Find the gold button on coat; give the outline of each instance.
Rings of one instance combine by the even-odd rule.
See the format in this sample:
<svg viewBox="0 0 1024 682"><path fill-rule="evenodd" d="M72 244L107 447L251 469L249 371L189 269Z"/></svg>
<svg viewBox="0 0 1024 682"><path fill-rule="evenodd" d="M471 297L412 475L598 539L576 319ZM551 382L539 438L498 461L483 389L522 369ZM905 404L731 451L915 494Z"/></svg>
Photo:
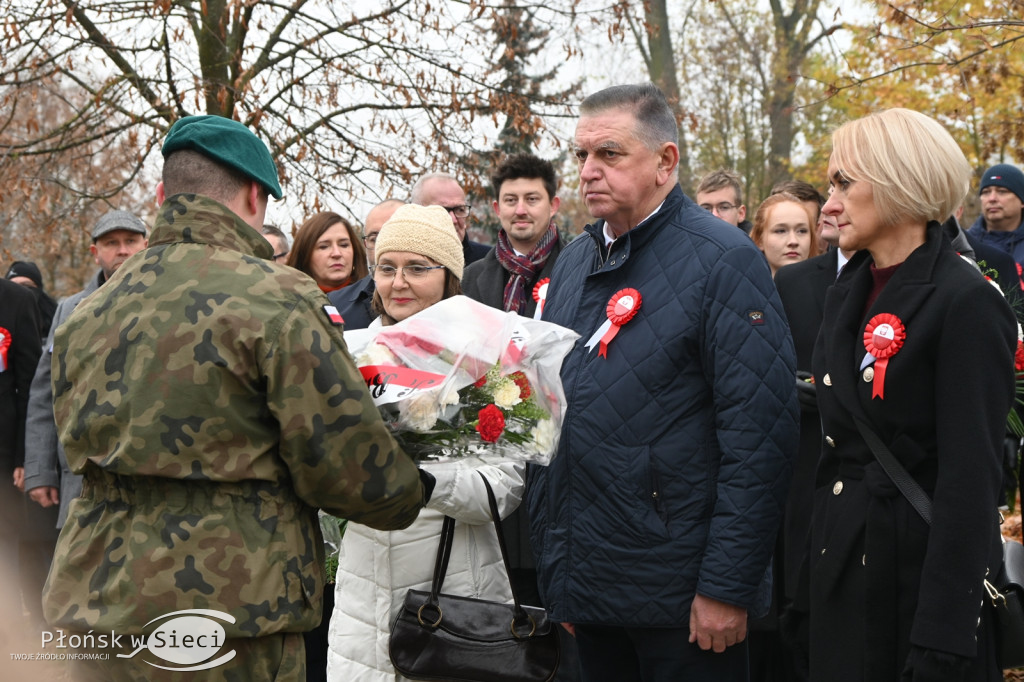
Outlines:
<svg viewBox="0 0 1024 682"><path fill-rule="evenodd" d="M865 368L862 375L864 381L869 383L873 381L874 376L875 372L872 366L868 366L870 367Z"/></svg>
<svg viewBox="0 0 1024 682"><path fill-rule="evenodd" d="M823 378L823 383L827 386L831 386L832 384L831 380L830 375L826 373Z"/></svg>
<svg viewBox="0 0 1024 682"><path fill-rule="evenodd" d="M837 481L833 487L833 495L839 495L842 491L844 486L842 481Z"/></svg>
<svg viewBox="0 0 1024 682"><path fill-rule="evenodd" d="M826 436L825 440L828 445L834 448L836 447L834 439L830 436Z"/></svg>

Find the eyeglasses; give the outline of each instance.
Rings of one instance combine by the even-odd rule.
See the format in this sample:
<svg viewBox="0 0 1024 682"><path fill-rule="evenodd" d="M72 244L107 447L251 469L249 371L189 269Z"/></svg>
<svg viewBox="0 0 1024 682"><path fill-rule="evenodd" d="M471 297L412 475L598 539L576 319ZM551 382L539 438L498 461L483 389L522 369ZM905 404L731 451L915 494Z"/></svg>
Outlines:
<svg viewBox="0 0 1024 682"><path fill-rule="evenodd" d="M444 265L431 266L416 264L399 267L384 264L372 266L372 269L375 276L379 276L383 279L393 279L398 271L402 271L403 275L406 279L416 279L424 277L430 270L445 269Z"/></svg>
<svg viewBox="0 0 1024 682"><path fill-rule="evenodd" d="M272 256L272 260L276 262L277 261L286 258L288 254L287 250L286 252L278 253L277 253Z"/></svg>
<svg viewBox="0 0 1024 682"><path fill-rule="evenodd" d="M453 206L441 206L448 212L459 218L464 218L468 216L470 212L470 206L465 204L461 205Z"/></svg>
<svg viewBox="0 0 1024 682"><path fill-rule="evenodd" d="M375 245L377 240L378 232L363 236L363 240L366 245Z"/></svg>
<svg viewBox="0 0 1024 682"><path fill-rule="evenodd" d="M716 205L706 204L701 204L700 207L705 210L711 212L716 212L720 214L725 213L738 208L738 206L730 203L724 202Z"/></svg>

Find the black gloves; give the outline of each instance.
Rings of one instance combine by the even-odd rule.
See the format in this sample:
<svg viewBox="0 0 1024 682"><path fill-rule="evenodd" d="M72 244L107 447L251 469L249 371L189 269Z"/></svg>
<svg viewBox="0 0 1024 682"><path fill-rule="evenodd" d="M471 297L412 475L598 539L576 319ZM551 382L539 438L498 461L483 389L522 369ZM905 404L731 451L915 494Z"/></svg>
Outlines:
<svg viewBox="0 0 1024 682"><path fill-rule="evenodd" d="M424 490L424 495L423 504L425 505L430 499L436 483L436 479L432 474L420 468L419 467L418 471Z"/></svg>
<svg viewBox="0 0 1024 682"><path fill-rule="evenodd" d="M970 658L935 650L912 645L901 676L901 682L963 682L972 662Z"/></svg>
<svg viewBox="0 0 1024 682"><path fill-rule="evenodd" d="M816 396L816 385L812 382L813 378L811 372L801 371L796 371L796 381L797 393L801 411L806 411L817 412L818 408Z"/></svg>

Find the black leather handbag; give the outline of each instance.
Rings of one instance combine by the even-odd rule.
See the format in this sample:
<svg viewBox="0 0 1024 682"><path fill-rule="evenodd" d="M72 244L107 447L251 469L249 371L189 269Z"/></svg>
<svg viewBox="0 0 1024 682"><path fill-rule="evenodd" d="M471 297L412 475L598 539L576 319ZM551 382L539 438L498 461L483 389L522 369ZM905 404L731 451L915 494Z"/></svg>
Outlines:
<svg viewBox="0 0 1024 682"><path fill-rule="evenodd" d="M1003 538L1003 560L1001 570L990 580L985 580L984 585L989 597L987 604L993 611L999 665L1004 669L1024 666L1024 547L1021 543ZM866 424L855 417L855 422L862 437L893 482L922 518L931 525L931 500L923 489L895 457L877 434Z"/></svg>
<svg viewBox="0 0 1024 682"><path fill-rule="evenodd" d="M1000 663L1003 668L1015 668L1024 666L1024 545L1018 542L1004 539L1002 575L996 578L996 584L986 581L985 586L990 598L996 623L997 644Z"/></svg>
<svg viewBox="0 0 1024 682"><path fill-rule="evenodd" d="M409 590L391 632L389 651L395 670L405 677L418 680L473 682L548 682L554 678L560 658L557 624L550 622L544 609L520 605L512 584L513 604L506 604L440 593L452 548L455 520L445 516L430 591ZM508 558L495 497L487 479L481 474L487 492L490 509L506 570L510 575Z"/></svg>

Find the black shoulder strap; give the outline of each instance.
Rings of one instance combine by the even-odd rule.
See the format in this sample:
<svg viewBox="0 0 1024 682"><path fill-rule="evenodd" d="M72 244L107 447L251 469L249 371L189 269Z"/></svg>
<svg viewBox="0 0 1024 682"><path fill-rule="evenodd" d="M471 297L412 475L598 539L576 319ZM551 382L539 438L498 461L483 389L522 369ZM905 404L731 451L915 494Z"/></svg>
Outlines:
<svg viewBox="0 0 1024 682"><path fill-rule="evenodd" d="M900 463L876 433L858 417L854 416L854 420L862 437L872 451L876 458L890 478L926 523L931 524L931 501L926 492Z"/></svg>
<svg viewBox="0 0 1024 682"><path fill-rule="evenodd" d="M436 605L446 574L452 547L454 535L455 521L452 517L445 516L439 542L431 588L431 603ZM487 494L489 507L503 560L509 580L510 588L513 598L516 619L527 615L521 606L516 593L514 583L511 579L511 571L499 512L495 496L488 480L483 473L478 472L483 482Z"/></svg>

